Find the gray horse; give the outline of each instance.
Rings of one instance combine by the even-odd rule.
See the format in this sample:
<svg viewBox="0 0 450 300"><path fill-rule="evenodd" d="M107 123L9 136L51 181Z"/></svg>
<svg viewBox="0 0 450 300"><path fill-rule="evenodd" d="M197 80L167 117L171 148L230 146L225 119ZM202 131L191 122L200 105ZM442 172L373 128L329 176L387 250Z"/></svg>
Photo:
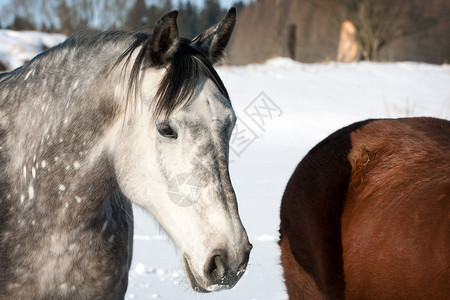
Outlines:
<svg viewBox="0 0 450 300"><path fill-rule="evenodd" d="M226 89L212 66L222 57L236 22L236 12L231 8L222 21L192 40L179 38L176 22L177 12L170 12L159 21L152 34L119 32L77 33L62 44L39 55L24 66L0 77L0 299L119 299L125 296L132 253L133 221L131 202L141 206L152 214L180 250L188 281L196 291L208 292L233 287L246 269L251 245L239 218L236 199L228 171L228 148L230 136L236 120ZM171 196L174 180L187 174L197 187L196 192L181 202Z"/></svg>

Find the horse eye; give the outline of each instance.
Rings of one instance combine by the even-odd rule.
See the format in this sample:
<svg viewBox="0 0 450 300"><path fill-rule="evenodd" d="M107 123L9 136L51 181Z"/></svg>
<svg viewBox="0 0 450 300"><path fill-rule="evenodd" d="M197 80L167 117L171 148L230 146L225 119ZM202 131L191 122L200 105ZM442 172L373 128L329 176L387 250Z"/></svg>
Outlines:
<svg viewBox="0 0 450 300"><path fill-rule="evenodd" d="M165 123L163 123L158 125L157 124L157 129L160 135L167 138L176 139L177 137L177 133L171 128L169 124Z"/></svg>

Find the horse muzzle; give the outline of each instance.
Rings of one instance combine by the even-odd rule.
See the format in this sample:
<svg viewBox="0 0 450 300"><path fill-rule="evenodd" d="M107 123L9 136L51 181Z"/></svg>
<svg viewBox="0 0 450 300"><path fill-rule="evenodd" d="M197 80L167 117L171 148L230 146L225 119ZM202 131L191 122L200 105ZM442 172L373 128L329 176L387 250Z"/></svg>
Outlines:
<svg viewBox="0 0 450 300"><path fill-rule="evenodd" d="M229 255L227 251L222 249L214 250L206 261L201 274L197 273L190 265L188 256L184 254L183 261L184 268L189 282L191 286L195 291L205 293L229 289L235 286L246 270L252 245L248 243L241 252L234 258Z"/></svg>

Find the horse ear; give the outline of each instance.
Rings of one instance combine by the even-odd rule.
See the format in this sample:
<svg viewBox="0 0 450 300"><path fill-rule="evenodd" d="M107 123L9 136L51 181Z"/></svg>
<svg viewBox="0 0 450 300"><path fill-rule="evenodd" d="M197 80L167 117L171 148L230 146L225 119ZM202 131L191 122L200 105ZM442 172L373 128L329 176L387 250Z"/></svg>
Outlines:
<svg viewBox="0 0 450 300"><path fill-rule="evenodd" d="M177 11L172 11L161 18L158 22L155 28L151 37L149 48L150 56L150 60L153 65L161 66L165 64L169 58L173 55L177 48L179 40L178 33L178 28L176 22L176 20L178 13Z"/></svg>
<svg viewBox="0 0 450 300"><path fill-rule="evenodd" d="M223 58L225 49L231 37L234 28L236 23L236 10L233 6L223 18L220 23L208 29L198 36L191 41L191 45L201 52L206 55L212 64L216 63L218 61Z"/></svg>

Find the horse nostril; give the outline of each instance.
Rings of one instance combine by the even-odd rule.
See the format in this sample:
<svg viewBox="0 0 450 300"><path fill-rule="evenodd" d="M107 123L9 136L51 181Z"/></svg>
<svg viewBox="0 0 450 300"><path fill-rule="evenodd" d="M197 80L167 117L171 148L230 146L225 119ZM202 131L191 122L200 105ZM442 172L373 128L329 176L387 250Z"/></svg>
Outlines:
<svg viewBox="0 0 450 300"><path fill-rule="evenodd" d="M206 270L206 275L214 282L220 283L221 280L225 277L226 271L226 266L223 257L220 255L214 255L211 259Z"/></svg>
<svg viewBox="0 0 450 300"><path fill-rule="evenodd" d="M232 256L228 256L228 252L225 250L218 250L214 251L208 262L205 267L205 276L209 284L215 284L220 286L223 288L230 288L234 286L244 273L246 269L248 262L252 245L248 243L244 247L241 253L237 253L236 257Z"/></svg>

